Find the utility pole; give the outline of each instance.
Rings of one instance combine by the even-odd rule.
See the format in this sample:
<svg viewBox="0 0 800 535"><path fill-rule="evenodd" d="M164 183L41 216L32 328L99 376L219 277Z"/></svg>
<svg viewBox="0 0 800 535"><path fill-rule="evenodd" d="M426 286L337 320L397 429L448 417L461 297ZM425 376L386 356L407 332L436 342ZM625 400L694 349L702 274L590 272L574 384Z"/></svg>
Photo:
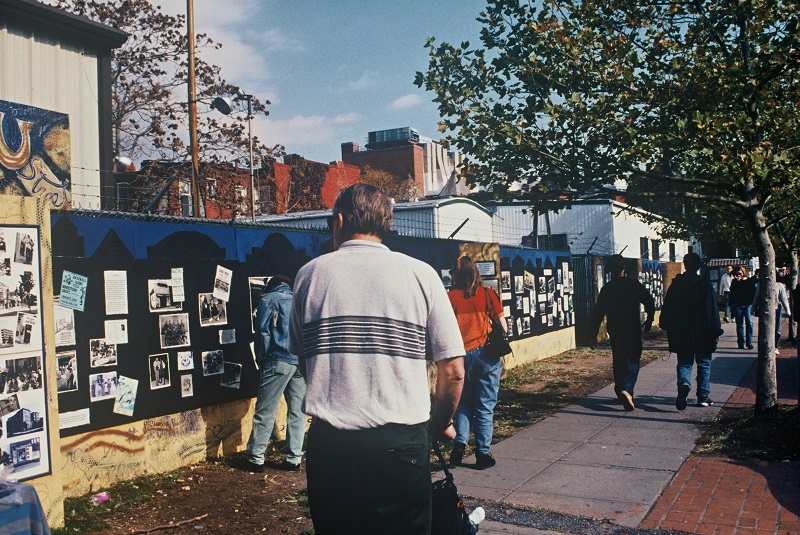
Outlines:
<svg viewBox="0 0 800 535"><path fill-rule="evenodd" d="M197 143L197 122L195 70L195 38L193 14L193 0L187 0L187 31L188 53L188 102L189 124L190 150L192 160L191 179L191 186L193 209L193 213L194 217L202 217L199 177L199 161Z"/></svg>

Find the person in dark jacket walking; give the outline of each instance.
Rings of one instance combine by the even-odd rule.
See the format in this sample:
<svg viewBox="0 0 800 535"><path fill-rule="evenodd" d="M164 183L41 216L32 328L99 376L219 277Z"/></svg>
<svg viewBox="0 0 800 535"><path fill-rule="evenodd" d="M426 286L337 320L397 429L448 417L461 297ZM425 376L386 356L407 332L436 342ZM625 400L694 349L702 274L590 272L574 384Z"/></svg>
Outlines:
<svg viewBox="0 0 800 535"><path fill-rule="evenodd" d="M734 278L731 283L730 298L731 310L736 323L737 343L739 349L745 349L752 350L753 326L751 311L751 305L754 299L756 290L756 277L747 279L745 267L737 266L734 272Z"/></svg>
<svg viewBox="0 0 800 535"><path fill-rule="evenodd" d="M597 335L604 316L607 316L607 331L609 335L612 354L615 393L627 411L635 410L633 399L635 386L638 375L642 350L641 333L650 331L654 317L655 309L654 299L643 285L638 281L625 276L625 263L622 255L616 254L610 257L606 267L613 277L600 291L594 310L590 340L590 346L593 350L597 344ZM644 305L646 313L646 321L641 323L640 305Z"/></svg>
<svg viewBox="0 0 800 535"><path fill-rule="evenodd" d="M718 307L712 286L698 274L703 262L696 253L689 253L684 256L685 273L677 275L668 289L661 311L659 326L667 332L670 352L675 352L677 356L677 389L676 408L681 411L686 409L688 395L691 389L691 375L693 364L697 364L696 390L697 396L697 405L703 407L713 405L713 401L709 398L710 388L709 382L712 358L712 353L716 350L719 336L723 333L720 322Z"/></svg>
<svg viewBox="0 0 800 535"><path fill-rule="evenodd" d="M302 404L306 391L306 383L299 369L298 356L289 351L289 323L293 296L289 277L279 274L270 278L257 308L254 348L259 370L259 387L253 417L252 429L246 448L246 457L238 462L234 467L253 472L263 472L264 460L268 442L272 434L279 402L283 396L287 405L286 450L285 460L272 466L280 470L299 471L301 467L302 451L307 419L302 410Z"/></svg>

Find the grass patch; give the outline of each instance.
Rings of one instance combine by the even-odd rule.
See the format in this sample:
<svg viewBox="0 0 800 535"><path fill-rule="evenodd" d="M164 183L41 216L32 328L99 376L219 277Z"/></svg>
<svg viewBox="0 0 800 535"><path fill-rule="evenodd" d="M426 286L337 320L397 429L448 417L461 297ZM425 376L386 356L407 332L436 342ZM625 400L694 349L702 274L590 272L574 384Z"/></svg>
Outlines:
<svg viewBox="0 0 800 535"><path fill-rule="evenodd" d="M771 461L800 460L800 407L796 406L779 405L765 414L756 416L753 408L724 410L707 428L697 443L694 453L705 455L717 455L737 459L750 459Z"/></svg>
<svg viewBox="0 0 800 535"><path fill-rule="evenodd" d="M75 498L66 498L64 503L65 519L65 526L61 528L52 528L53 535L62 535L100 531L108 528L107 519L115 514L128 511L142 505L154 502L158 493L169 490L182 484L178 471L141 477L133 480L119 482L105 489L110 493L110 499L104 503L96 506L92 504L91 499L94 492Z"/></svg>

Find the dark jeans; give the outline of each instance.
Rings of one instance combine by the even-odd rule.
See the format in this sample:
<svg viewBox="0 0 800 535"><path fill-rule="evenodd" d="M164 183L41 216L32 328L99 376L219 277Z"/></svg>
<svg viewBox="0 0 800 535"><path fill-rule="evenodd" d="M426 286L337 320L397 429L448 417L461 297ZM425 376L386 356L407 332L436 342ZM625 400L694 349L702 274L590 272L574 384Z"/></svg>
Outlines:
<svg viewBox="0 0 800 535"><path fill-rule="evenodd" d="M627 391L633 397L636 382L638 377L642 348L641 334L637 332L635 333L615 334L609 335L612 352L614 383L614 390L619 398L622 390Z"/></svg>
<svg viewBox="0 0 800 535"><path fill-rule="evenodd" d="M391 424L364 430L339 430L318 419L313 419L307 438L307 473L308 495L315 535L343 534L362 535L386 534L407 535L428 535L431 528L431 480L429 454L430 450L428 434L423 424L413 425Z"/></svg>
<svg viewBox="0 0 800 535"><path fill-rule="evenodd" d="M739 348L742 348L746 345L752 345L753 329L753 322L749 305L731 305L732 312L736 323L737 343Z"/></svg>

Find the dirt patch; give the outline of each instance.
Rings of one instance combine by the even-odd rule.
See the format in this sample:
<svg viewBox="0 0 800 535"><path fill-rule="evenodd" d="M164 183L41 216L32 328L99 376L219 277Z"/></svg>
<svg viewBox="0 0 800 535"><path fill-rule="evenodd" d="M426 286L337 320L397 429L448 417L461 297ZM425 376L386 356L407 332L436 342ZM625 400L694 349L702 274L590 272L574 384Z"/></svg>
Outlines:
<svg viewBox="0 0 800 535"><path fill-rule="evenodd" d="M136 533L203 534L259 533L268 535L313 533L304 494L306 483L304 472L293 473L267 469L261 474L244 472L227 466L225 462L210 462L178 470L174 484L163 486L155 492L151 503L126 512L117 513L106 519L107 527L93 533L119 535Z"/></svg>

